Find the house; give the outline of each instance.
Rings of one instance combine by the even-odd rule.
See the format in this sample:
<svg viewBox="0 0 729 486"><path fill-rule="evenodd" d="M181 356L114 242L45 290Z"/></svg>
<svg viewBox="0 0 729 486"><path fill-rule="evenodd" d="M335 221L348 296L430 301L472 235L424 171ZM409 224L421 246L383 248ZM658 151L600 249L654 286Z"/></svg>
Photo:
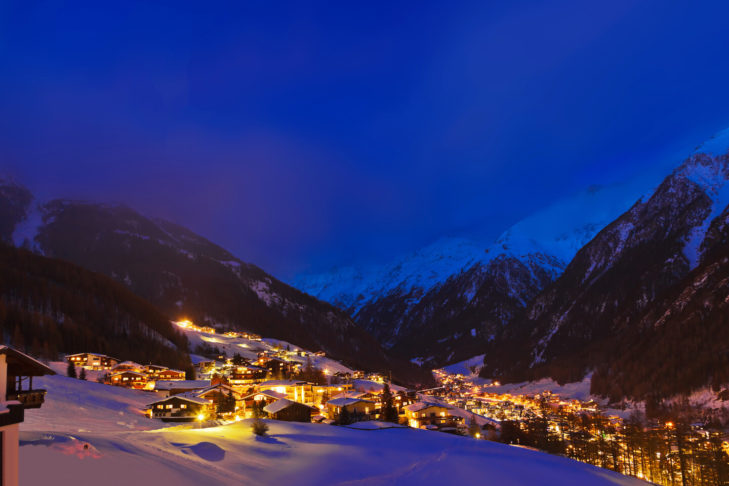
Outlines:
<svg viewBox="0 0 729 486"><path fill-rule="evenodd" d="M148 375L151 377L155 377L155 378L162 372L168 369L167 367L159 365L149 364L145 366L144 367L143 371Z"/></svg>
<svg viewBox="0 0 729 486"><path fill-rule="evenodd" d="M405 415L409 426L415 428L422 428L430 426L442 427L445 426L454 426L459 423L463 422L463 418L454 416L450 412L449 407L435 402L421 402L423 401L404 406Z"/></svg>
<svg viewBox="0 0 729 486"><path fill-rule="evenodd" d="M133 371L121 371L112 373L108 378L108 383L115 386L119 386L136 389L144 389L147 385L147 377L144 373Z"/></svg>
<svg viewBox="0 0 729 486"><path fill-rule="evenodd" d="M287 397L284 393L279 393L272 390L265 390L267 391L256 392L248 395L242 398L244 415L247 419L254 415L254 408L258 406L261 411L265 406Z"/></svg>
<svg viewBox="0 0 729 486"><path fill-rule="evenodd" d="M313 404L314 400L312 385L305 381L297 380L271 380L260 383L257 390L261 391L272 390L285 395L290 400L302 403Z"/></svg>
<svg viewBox="0 0 729 486"><path fill-rule="evenodd" d="M240 365L233 368L228 375L229 382L233 385L242 385L259 383L265 380L268 373L267 369L258 366L250 365Z"/></svg>
<svg viewBox="0 0 729 486"><path fill-rule="evenodd" d="M215 410L219 413L227 413L236 411L241 400L241 394L235 390L230 386L220 383L212 385L202 390L194 392L195 396L205 399L213 403Z"/></svg>
<svg viewBox="0 0 729 486"><path fill-rule="evenodd" d="M201 390L210 386L210 382L205 380L160 380L155 383L154 388L159 394L166 397Z"/></svg>
<svg viewBox="0 0 729 486"><path fill-rule="evenodd" d="M256 362L257 365L266 369L272 376L281 376L293 374L301 364L290 362L275 356L261 355Z"/></svg>
<svg viewBox="0 0 729 486"><path fill-rule="evenodd" d="M167 380L171 381L180 380L185 380L186 376L185 372L183 371L172 369L164 369L158 373L157 378L159 380Z"/></svg>
<svg viewBox="0 0 729 486"><path fill-rule="evenodd" d="M193 396L179 395L174 395L152 403L148 405L151 418L157 418L167 422L188 422L198 420L205 420L215 412L215 408L213 403L203 398Z"/></svg>
<svg viewBox="0 0 729 486"><path fill-rule="evenodd" d="M375 402L359 398L354 398L343 397L330 400L326 403L329 418L334 418L339 416L345 408L351 417L359 418L369 418L370 414L375 413Z"/></svg>
<svg viewBox="0 0 729 486"><path fill-rule="evenodd" d="M19 424L24 421L24 414L26 409L40 408L44 402L45 390L33 389L33 377L56 374L51 369L27 355L7 346L0 346L0 456L0 485L5 486L18 486L19 430Z"/></svg>
<svg viewBox="0 0 729 486"><path fill-rule="evenodd" d="M313 413L316 413L316 409L305 404L282 398L264 407L263 410L268 413L269 417L276 420L300 422L311 422L311 417Z"/></svg>
<svg viewBox="0 0 729 486"><path fill-rule="evenodd" d="M75 366L83 367L90 370L109 370L118 364L120 360L106 355L94 353L79 353L66 356L67 361Z"/></svg>

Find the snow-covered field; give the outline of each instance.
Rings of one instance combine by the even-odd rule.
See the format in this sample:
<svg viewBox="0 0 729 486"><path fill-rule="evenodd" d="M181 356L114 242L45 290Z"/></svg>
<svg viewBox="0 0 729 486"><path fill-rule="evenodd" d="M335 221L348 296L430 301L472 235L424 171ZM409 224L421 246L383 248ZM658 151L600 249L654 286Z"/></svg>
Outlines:
<svg viewBox="0 0 729 486"><path fill-rule="evenodd" d="M525 449L434 432L402 428L360 430L320 424L300 424L270 421L269 438L255 438L247 421L201 429L188 425L164 427L162 423L144 418L138 409L155 397L152 393L133 391L56 376L43 378L42 385L50 392L42 409L28 411L26 421L21 427L21 486L51 484L55 486L103 484L107 486L174 484L178 486L206 485L349 484L419 484L579 485L644 484L638 481L563 458Z"/></svg>

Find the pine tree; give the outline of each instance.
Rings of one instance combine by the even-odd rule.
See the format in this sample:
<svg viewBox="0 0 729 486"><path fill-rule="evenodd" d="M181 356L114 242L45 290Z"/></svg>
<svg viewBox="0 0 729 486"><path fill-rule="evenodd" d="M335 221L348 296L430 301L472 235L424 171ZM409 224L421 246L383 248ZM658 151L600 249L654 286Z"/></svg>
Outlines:
<svg viewBox="0 0 729 486"><path fill-rule="evenodd" d="M381 397L381 420L388 422L398 423L399 419L397 410L394 406L393 401L393 397L388 383L385 383Z"/></svg>
<svg viewBox="0 0 729 486"><path fill-rule="evenodd" d="M79 374L78 379L86 381L85 380L87 379L86 372L85 368L82 367Z"/></svg>
<svg viewBox="0 0 729 486"><path fill-rule="evenodd" d="M71 362L69 362L67 366L67 376L71 378L77 378L76 371L74 364Z"/></svg>

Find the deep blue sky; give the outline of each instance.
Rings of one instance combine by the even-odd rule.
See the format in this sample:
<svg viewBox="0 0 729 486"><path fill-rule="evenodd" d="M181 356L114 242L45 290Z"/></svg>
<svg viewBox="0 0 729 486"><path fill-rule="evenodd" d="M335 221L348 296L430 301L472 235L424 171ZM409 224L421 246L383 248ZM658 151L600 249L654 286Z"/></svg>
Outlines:
<svg viewBox="0 0 729 486"><path fill-rule="evenodd" d="M591 184L619 179L695 144L729 124L729 2L618 1L433 2L339 2L233 2L225 7L216 2L31 2L0 2L0 169L14 175L44 198L60 196L125 202L142 211L182 223L279 276L346 263L386 259L421 246L443 235L495 236L512 223L541 206Z"/></svg>

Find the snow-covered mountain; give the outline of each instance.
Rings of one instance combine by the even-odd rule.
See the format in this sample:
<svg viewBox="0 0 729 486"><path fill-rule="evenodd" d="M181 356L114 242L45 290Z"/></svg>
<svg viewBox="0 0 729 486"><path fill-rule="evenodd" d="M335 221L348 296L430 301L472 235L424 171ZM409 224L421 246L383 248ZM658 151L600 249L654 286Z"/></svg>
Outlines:
<svg viewBox="0 0 729 486"><path fill-rule="evenodd" d="M57 200L39 204L29 201L27 190L20 192L16 183L6 182L1 185L10 188L0 192L0 208L15 208L2 223L7 227L4 239L49 257L68 261L113 278L153 304L171 319L186 317L198 322L235 329L244 329L274 338L283 339L314 350L320 349L361 369L381 369L406 370L407 366L395 366L375 339L353 323L347 314L278 280L255 265L242 261L228 251L187 229L168 221L147 217L123 205Z"/></svg>
<svg viewBox="0 0 729 486"><path fill-rule="evenodd" d="M519 310L524 308L544 287L560 275L573 256L605 226L630 207L661 179L649 172L622 184L595 186L556 203L513 225L491 244L460 238L444 238L414 253L385 265L363 268L345 268L318 275L301 275L292 282L295 287L348 311L359 324L399 354L437 366L476 354Z"/></svg>
<svg viewBox="0 0 729 486"><path fill-rule="evenodd" d="M653 355L662 362L643 363L650 369L669 369L670 373L651 377L652 392L659 389L658 378L670 380L667 390L703 385L711 378L710 367L685 379L689 366L677 359L685 342L677 338L688 321L693 323L693 333L697 340L692 347L693 362L706 362L702 349L712 348L718 333L703 336L710 323L702 322L709 317L715 301L694 302L695 307L702 308L703 317L692 320L681 312L689 303L701 275L711 276L719 286L725 286L724 272L709 269L713 265L720 267L726 256L722 234L729 201L729 131L725 130L698 148L653 191L612 222L579 251L561 276L541 292L524 314L499 335L487 355L485 373L513 379L549 376L565 381L577 381L589 371L597 368L601 371L593 383L594 391L618 396L626 394L644 396L651 391L634 387L626 377L635 376L637 368L630 371L620 364L628 355L647 357L657 341L666 344ZM724 341L719 356L729 353L729 346ZM622 374L624 381L604 379ZM661 335L671 328L673 337Z"/></svg>

